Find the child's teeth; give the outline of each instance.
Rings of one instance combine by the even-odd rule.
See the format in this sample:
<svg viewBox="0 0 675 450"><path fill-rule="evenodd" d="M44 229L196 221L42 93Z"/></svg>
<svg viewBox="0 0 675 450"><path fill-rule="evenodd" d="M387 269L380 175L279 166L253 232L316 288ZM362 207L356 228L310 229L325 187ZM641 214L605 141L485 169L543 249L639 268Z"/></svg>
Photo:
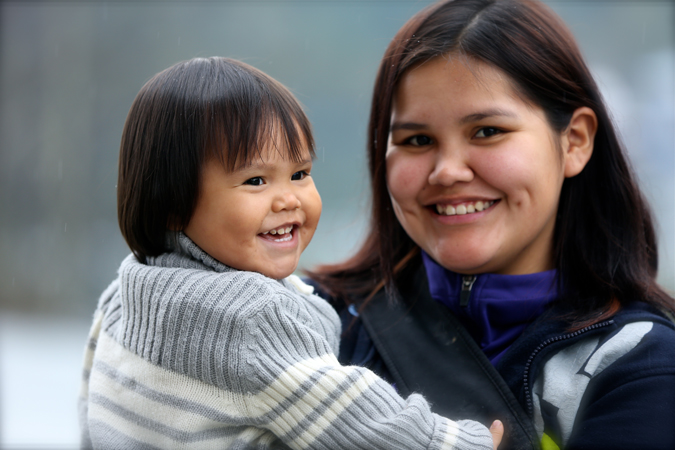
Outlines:
<svg viewBox="0 0 675 450"><path fill-rule="evenodd" d="M285 242L289 241L293 238L292 235L288 234L287 233L286 237L281 238L277 239L275 239L275 242Z"/></svg>
<svg viewBox="0 0 675 450"><path fill-rule="evenodd" d="M456 208L456 214L459 215L464 215L467 213L467 209L465 205L458 205Z"/></svg>
<svg viewBox="0 0 675 450"><path fill-rule="evenodd" d="M475 205L475 209L478 211L483 211L484 207L484 205L482 201L477 201Z"/></svg>
<svg viewBox="0 0 675 450"><path fill-rule="evenodd" d="M476 210L474 205L472 204L470 204L466 207L467 213L474 213Z"/></svg>
<svg viewBox="0 0 675 450"><path fill-rule="evenodd" d="M274 229L264 232L263 235L271 234L272 235L282 235L287 234L291 232L293 228L292 224L291 226L286 227L282 227L278 229Z"/></svg>
<svg viewBox="0 0 675 450"><path fill-rule="evenodd" d="M446 214L449 215L453 215L457 214L456 208L451 205L448 205L446 209Z"/></svg>

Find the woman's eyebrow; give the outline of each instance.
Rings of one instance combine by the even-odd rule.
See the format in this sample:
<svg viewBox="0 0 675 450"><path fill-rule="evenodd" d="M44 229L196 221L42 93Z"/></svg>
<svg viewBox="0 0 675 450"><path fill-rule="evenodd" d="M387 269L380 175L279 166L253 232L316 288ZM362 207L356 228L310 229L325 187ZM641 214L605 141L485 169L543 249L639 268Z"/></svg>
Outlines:
<svg viewBox="0 0 675 450"><path fill-rule="evenodd" d="M459 123L463 124L480 120L491 117L503 117L516 118L519 116L514 112L509 110L494 108L466 115L460 119ZM390 129L391 132L399 130L411 130L416 131L428 129L428 126L424 124L413 122L396 122L396 121L391 124Z"/></svg>
<svg viewBox="0 0 675 450"><path fill-rule="evenodd" d="M427 126L423 124L416 123L410 122L393 122L390 127L390 131L403 130L422 130L427 128Z"/></svg>
<svg viewBox="0 0 675 450"><path fill-rule="evenodd" d="M517 118L517 114L511 111L502 109L489 109L487 110L471 114L465 116L460 120L460 124L464 124L470 122L478 121L489 117L493 117L500 116L504 117Z"/></svg>

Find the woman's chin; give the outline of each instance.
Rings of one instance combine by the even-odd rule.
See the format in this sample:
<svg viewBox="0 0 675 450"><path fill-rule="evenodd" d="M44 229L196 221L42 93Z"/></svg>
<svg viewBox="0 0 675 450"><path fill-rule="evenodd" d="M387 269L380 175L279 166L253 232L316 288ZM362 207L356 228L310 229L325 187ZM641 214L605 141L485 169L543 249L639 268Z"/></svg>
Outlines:
<svg viewBox="0 0 675 450"><path fill-rule="evenodd" d="M474 274L498 271L498 267L491 255L485 254L478 254L469 250L454 250L451 252L443 252L440 254L429 253L430 256L444 268L453 272L465 274Z"/></svg>

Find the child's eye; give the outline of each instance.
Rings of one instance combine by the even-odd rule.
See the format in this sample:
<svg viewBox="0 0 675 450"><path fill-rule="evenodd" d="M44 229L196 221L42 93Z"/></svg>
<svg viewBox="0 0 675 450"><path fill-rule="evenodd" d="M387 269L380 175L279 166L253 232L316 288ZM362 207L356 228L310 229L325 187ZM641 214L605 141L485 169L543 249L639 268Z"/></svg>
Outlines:
<svg viewBox="0 0 675 450"><path fill-rule="evenodd" d="M245 181L244 184L256 186L259 186L264 184L264 181L262 177L254 177Z"/></svg>
<svg viewBox="0 0 675 450"><path fill-rule="evenodd" d="M425 135L416 135L407 139L406 142L408 145L419 146L427 146L432 144L433 140L429 137Z"/></svg>
<svg viewBox="0 0 675 450"><path fill-rule="evenodd" d="M308 177L308 172L304 170L296 172L292 175L291 180L295 181L304 179L307 175Z"/></svg>
<svg viewBox="0 0 675 450"><path fill-rule="evenodd" d="M485 127L478 130L474 137L479 138L487 138L498 134L502 131L498 129L493 127Z"/></svg>

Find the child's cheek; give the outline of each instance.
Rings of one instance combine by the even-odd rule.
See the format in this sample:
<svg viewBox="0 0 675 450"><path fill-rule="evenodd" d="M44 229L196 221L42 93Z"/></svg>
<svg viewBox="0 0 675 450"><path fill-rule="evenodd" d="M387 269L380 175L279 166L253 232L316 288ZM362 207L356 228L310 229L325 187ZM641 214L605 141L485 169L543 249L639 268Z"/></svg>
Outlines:
<svg viewBox="0 0 675 450"><path fill-rule="evenodd" d="M303 246L303 250L310 242L314 234L319 222L322 210L322 201L320 195L314 185L308 190L304 200L301 200L305 214L305 222L301 230L301 245Z"/></svg>

